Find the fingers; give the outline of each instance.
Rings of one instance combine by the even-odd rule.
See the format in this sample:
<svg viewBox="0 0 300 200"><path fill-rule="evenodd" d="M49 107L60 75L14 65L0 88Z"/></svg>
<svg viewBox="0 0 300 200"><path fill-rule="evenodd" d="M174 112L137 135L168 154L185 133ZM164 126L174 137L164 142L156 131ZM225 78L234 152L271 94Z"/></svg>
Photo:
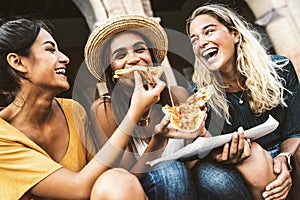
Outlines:
<svg viewBox="0 0 300 200"><path fill-rule="evenodd" d="M234 133L232 137L232 139L230 145L229 157L228 159L232 160L237 156L239 144L239 137L238 133Z"/></svg>
<svg viewBox="0 0 300 200"><path fill-rule="evenodd" d="M140 72L134 71L135 85L135 89L138 89L142 87L143 86L144 86L143 80L140 74L138 73ZM147 85L147 88L151 89L155 88L159 88L162 89L166 86L165 82L164 82L157 78L158 77L153 76L153 80L155 81L156 85L154 86L150 84Z"/></svg>
<svg viewBox="0 0 300 200"><path fill-rule="evenodd" d="M292 184L292 180L287 168L284 164L280 164L283 165L280 167L282 172L280 173L276 179L266 186L266 191L264 191L262 195L266 200L277 199L285 199L287 196L291 188Z"/></svg>
<svg viewBox="0 0 300 200"><path fill-rule="evenodd" d="M204 116L203 121L205 122L207 118L207 109L205 107L205 109L201 111Z"/></svg>
<svg viewBox="0 0 300 200"><path fill-rule="evenodd" d="M157 84L154 88L152 87L148 87L146 90L145 87L144 87L142 79L140 75L136 70L134 73L135 83L133 97L138 98L137 101L137 102L148 103L143 101L152 101L151 104L156 103L160 98L160 94L164 88L165 87L165 83L162 81L156 78ZM144 97L146 99L143 99ZM143 98L141 98L142 96Z"/></svg>
<svg viewBox="0 0 300 200"><path fill-rule="evenodd" d="M153 76L154 81L156 82L156 86L163 87L163 89L166 85L167 84L155 76Z"/></svg>
<svg viewBox="0 0 300 200"><path fill-rule="evenodd" d="M136 90L142 87L143 86L143 82L140 74L136 71L134 73L135 82L135 86L134 90Z"/></svg>
<svg viewBox="0 0 300 200"><path fill-rule="evenodd" d="M245 143L244 149L244 153L243 151L242 158L243 160L247 158L251 155L251 140L249 139L245 139L244 142L245 140L244 145Z"/></svg>
<svg viewBox="0 0 300 200"><path fill-rule="evenodd" d="M205 121L203 120L200 125L200 127L194 132L197 132L197 136L199 137L203 137L207 136L207 131L205 127Z"/></svg>
<svg viewBox="0 0 300 200"><path fill-rule="evenodd" d="M276 174L280 174L282 169L282 163L280 159L275 158L274 160L273 158L273 163L274 173Z"/></svg>
<svg viewBox="0 0 300 200"><path fill-rule="evenodd" d="M154 135L156 136L160 136L166 138L196 138L198 135L197 131L189 133L180 131L170 126L170 114L166 114L159 124L158 123L155 127Z"/></svg>
<svg viewBox="0 0 300 200"><path fill-rule="evenodd" d="M262 196L264 196L262 197L266 199L264 200L280 199L286 199L287 196L289 192L290 188L286 187L278 186L280 187L277 187L270 191L266 192L264 192Z"/></svg>
<svg viewBox="0 0 300 200"><path fill-rule="evenodd" d="M242 128L239 128L237 133L234 133L232 139L230 146L229 159L230 161L231 159L233 163L237 163L240 159L243 153L245 144L244 143L244 133Z"/></svg>
<svg viewBox="0 0 300 200"><path fill-rule="evenodd" d="M167 126L168 127L170 120L170 114L166 114L163 118L160 123L155 126L155 134L159 134L166 133L167 129L168 130Z"/></svg>
<svg viewBox="0 0 300 200"><path fill-rule="evenodd" d="M245 139L244 136L244 132L243 128L240 127L237 132L234 133L231 141L229 145L228 143L223 146L223 152L216 156L216 160L219 162L223 162L227 164L235 164L242 161L247 158L251 155L251 143L250 139Z"/></svg>
<svg viewBox="0 0 300 200"><path fill-rule="evenodd" d="M244 140L245 142L244 137L244 131L242 127L239 127L238 130L238 134L239 138L238 143L238 151L239 155L241 155L243 151L244 147Z"/></svg>
<svg viewBox="0 0 300 200"><path fill-rule="evenodd" d="M170 133L170 137L175 138L180 138L191 139L196 138L198 137L198 133L197 131L191 132L184 132L177 130L175 130L175 133L171 134Z"/></svg>
<svg viewBox="0 0 300 200"><path fill-rule="evenodd" d="M216 161L220 162L224 162L228 160L229 147L229 143L226 143L223 147L223 149L221 153L216 155L215 157Z"/></svg>
<svg viewBox="0 0 300 200"><path fill-rule="evenodd" d="M263 192L262 196L263 196L264 199L265 197L265 200L280 199L286 199L287 196L290 190L291 186L284 184L280 185L277 186L279 187L276 187L273 189L272 190Z"/></svg>

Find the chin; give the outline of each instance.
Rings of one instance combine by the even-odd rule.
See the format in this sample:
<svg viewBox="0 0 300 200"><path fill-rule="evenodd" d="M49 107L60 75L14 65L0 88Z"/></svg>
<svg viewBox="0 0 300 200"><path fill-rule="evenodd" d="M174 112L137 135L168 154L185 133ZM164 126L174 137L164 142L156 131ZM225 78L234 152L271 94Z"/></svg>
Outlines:
<svg viewBox="0 0 300 200"><path fill-rule="evenodd" d="M219 70L221 68L219 66L215 65L211 65L207 67L209 68L208 69L213 72L215 72Z"/></svg>
<svg viewBox="0 0 300 200"><path fill-rule="evenodd" d="M64 92L70 89L70 85L68 84L64 85L62 88L61 86L62 92Z"/></svg>

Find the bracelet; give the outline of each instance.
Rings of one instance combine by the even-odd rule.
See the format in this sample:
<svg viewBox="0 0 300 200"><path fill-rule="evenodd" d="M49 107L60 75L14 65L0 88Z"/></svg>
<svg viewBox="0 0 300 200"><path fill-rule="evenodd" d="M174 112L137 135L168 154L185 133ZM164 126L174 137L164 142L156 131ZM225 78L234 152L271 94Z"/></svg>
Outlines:
<svg viewBox="0 0 300 200"><path fill-rule="evenodd" d="M288 172L289 170L290 174L295 166L295 162L294 157L291 153L287 152L283 152L279 154L275 157L284 156L285 156L285 157L287 161Z"/></svg>

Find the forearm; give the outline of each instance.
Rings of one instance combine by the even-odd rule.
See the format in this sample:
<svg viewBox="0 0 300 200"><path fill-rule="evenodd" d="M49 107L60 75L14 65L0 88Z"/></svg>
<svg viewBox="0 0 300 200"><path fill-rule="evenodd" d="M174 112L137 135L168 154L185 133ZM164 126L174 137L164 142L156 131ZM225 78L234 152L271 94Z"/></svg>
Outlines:
<svg viewBox="0 0 300 200"><path fill-rule="evenodd" d="M131 134L136 125L136 121L138 120L138 117L131 117L128 113L119 126L114 132L109 139L93 158L76 176L77 180L88 188L91 188L99 176L110 168L116 167L119 163L123 155L128 144L130 137L131 139Z"/></svg>
<svg viewBox="0 0 300 200"><path fill-rule="evenodd" d="M125 150L128 145L129 139L131 138L131 134L133 131L136 125L138 118L133 115L131 115L128 113L125 117L121 123L108 140L95 156L95 159L102 163L104 169L107 169L106 165L107 166L112 167L116 167L119 163L123 155Z"/></svg>
<svg viewBox="0 0 300 200"><path fill-rule="evenodd" d="M72 200L79 199L89 199L92 188L95 182L101 173L98 169L99 165L98 161L92 160L89 167L83 169L79 172L75 172L65 168L61 168L52 173L46 177L34 186L29 192L33 195L44 198L49 199L68 199Z"/></svg>

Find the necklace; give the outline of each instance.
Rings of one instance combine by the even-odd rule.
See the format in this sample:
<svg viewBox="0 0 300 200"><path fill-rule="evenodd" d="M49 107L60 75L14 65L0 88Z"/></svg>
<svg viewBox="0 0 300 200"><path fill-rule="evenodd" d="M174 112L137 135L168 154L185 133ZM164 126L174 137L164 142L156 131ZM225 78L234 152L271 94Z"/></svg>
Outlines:
<svg viewBox="0 0 300 200"><path fill-rule="evenodd" d="M239 98L236 94L232 93L230 94L234 95L238 100L238 102L241 106L244 102L243 99L242 99L245 91L243 88L242 94L241 94Z"/></svg>
<svg viewBox="0 0 300 200"><path fill-rule="evenodd" d="M142 118L138 121L137 125L142 126L140 127L150 126L151 120L150 113L151 115L152 108L153 107L151 107L148 112L148 114L144 117L140 117Z"/></svg>

